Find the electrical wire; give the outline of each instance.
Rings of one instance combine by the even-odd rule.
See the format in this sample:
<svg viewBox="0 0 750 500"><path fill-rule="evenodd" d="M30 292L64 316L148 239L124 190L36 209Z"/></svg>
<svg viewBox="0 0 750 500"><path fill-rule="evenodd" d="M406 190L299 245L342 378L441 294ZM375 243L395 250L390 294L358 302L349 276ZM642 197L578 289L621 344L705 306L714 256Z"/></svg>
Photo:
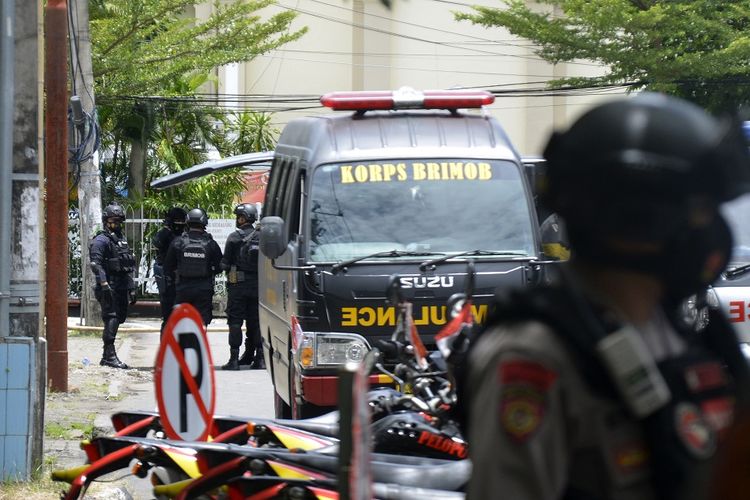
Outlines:
<svg viewBox="0 0 750 500"><path fill-rule="evenodd" d="M242 110L258 111L261 106L265 108L261 111L274 112L303 111L322 108L319 94L285 94L281 95L259 94L198 94L191 96L147 96L119 95L99 96L99 103L114 106L132 106L133 102L148 101L168 109L176 109L187 104L196 109L206 108L207 112L232 114ZM483 89L491 93L498 99L538 97L590 97L625 93L645 86L650 82L640 80L611 84L589 84L552 88L548 87L545 79L528 82L506 83L460 87L455 89ZM707 87L732 85L738 87L750 87L750 77L739 79L721 79L709 81L694 79L681 79L662 83L670 83L682 85L700 84ZM238 108L222 108L223 104L236 103Z"/></svg>
<svg viewBox="0 0 750 500"><path fill-rule="evenodd" d="M540 75L511 73L493 72L467 71L448 69L420 68L387 65L367 64L358 64L340 61L327 61L301 58L281 57L281 58L271 55L261 54L260 57L267 58L272 60L279 59L283 61L288 61L305 62L319 64L343 65L347 66L374 69L402 70L403 71L419 71L435 73L465 74L472 75L499 76L526 76L538 78L548 77L550 75ZM462 58L467 58L474 57L474 55L463 55Z"/></svg>
<svg viewBox="0 0 750 500"><path fill-rule="evenodd" d="M537 61L542 60L541 56L496 52L472 48L461 47L471 42L443 42L395 32L362 24L353 23L349 21L302 9L296 8L281 4L277 4L282 8L302 14L360 29L376 32L390 36L412 40L462 50L466 50L488 55L503 56L514 58L527 59ZM483 43L490 43L498 45L496 41L485 39L471 35L463 35L480 41ZM391 21L400 23L409 24L427 29L442 31L437 28L430 28L426 26L391 19ZM595 63L577 62L571 62L571 64L590 66L599 66ZM499 44L519 48L526 48L526 46L516 45L508 42ZM378 17L384 17L367 13L367 15ZM326 5L331 5L317 0L313 0ZM351 12L351 9L346 9Z"/></svg>
<svg viewBox="0 0 750 500"><path fill-rule="evenodd" d="M537 60L542 59L538 56L533 56L514 54L502 53L472 48L456 47L456 43L442 42L400 33L374 27L352 23L348 21L314 12L279 4L280 7L313 17L365 30L400 38L432 44L456 49L467 50L479 53L520 58Z"/></svg>
<svg viewBox="0 0 750 500"><path fill-rule="evenodd" d="M69 162L73 169L73 181L69 189L71 191L78 186L81 174L81 165L86 162L91 160L93 156L99 149L101 145L101 130L98 122L96 109L94 109L93 115L83 110L82 124L75 124L73 118L71 109L69 110L68 117L69 123L73 123L76 131L75 136L75 145L69 148Z"/></svg>
<svg viewBox="0 0 750 500"><path fill-rule="evenodd" d="M448 34L455 36L456 35L473 40L500 45L506 45L514 47L519 47L520 45L511 41L499 41L462 33L457 33L454 31L446 30L429 26L422 24L409 22L375 14L368 12L364 12L364 15L375 18L386 20L392 23L402 24L408 26ZM319 0L309 0L315 3L347 11L348 12L354 12L353 9L333 4Z"/></svg>

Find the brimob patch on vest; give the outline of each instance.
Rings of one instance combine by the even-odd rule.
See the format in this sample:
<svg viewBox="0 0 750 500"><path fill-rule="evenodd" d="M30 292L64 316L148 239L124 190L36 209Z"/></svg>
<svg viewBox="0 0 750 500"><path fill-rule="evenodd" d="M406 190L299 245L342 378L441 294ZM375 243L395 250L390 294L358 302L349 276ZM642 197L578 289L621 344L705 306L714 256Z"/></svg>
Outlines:
<svg viewBox="0 0 750 500"><path fill-rule="evenodd" d="M676 434L688 452L694 457L700 459L706 459L712 456L716 450L717 442L717 437L715 431L706 420L698 407L691 403L678 403L674 411Z"/></svg>
<svg viewBox="0 0 750 500"><path fill-rule="evenodd" d="M704 362L704 363L693 365L687 368L684 374L686 383L691 392L696 393L707 391L718 388L725 387L728 382L726 374L724 370L720 364L716 362Z"/></svg>
<svg viewBox="0 0 750 500"><path fill-rule="evenodd" d="M700 407L704 417L711 427L718 433L720 438L724 436L734 419L735 399L728 397L718 397L709 400L701 401Z"/></svg>
<svg viewBox="0 0 750 500"><path fill-rule="evenodd" d="M507 435L517 442L523 442L533 435L542 424L546 406L547 392L557 378L557 374L539 363L522 360L516 360L503 363L499 366L498 376L501 387L501 393L499 413L501 425Z"/></svg>

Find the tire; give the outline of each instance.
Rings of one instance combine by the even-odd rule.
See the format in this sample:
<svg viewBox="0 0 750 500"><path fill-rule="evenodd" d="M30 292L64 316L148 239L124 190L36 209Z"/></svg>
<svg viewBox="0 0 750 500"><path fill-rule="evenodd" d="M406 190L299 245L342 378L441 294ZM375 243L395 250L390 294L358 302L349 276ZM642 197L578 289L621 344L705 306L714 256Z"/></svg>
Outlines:
<svg viewBox="0 0 750 500"><path fill-rule="evenodd" d="M291 407L284 402L280 395L276 392L274 392L274 410L275 418L280 419L292 419L292 414Z"/></svg>

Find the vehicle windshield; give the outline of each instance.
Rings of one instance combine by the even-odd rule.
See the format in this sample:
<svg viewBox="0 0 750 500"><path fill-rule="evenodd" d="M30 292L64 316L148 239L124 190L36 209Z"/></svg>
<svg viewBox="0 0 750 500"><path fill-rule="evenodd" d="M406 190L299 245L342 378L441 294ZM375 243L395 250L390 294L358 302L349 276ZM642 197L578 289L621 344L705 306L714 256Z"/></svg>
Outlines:
<svg viewBox="0 0 750 500"><path fill-rule="evenodd" d="M457 159L421 160L384 161L359 164L329 164L318 167L313 174L309 196L310 218L308 241L310 261L324 262L350 259L381 251L400 250L418 252L458 253L478 249L519 256L535 256L535 252L531 212L519 169L513 162ZM493 258L489 255L478 255L471 258ZM404 255L399 259L421 259Z"/></svg>
<svg viewBox="0 0 750 500"><path fill-rule="evenodd" d="M722 212L727 220L732 231L734 242L733 253L729 268L750 264L750 195L745 195L722 205Z"/></svg>

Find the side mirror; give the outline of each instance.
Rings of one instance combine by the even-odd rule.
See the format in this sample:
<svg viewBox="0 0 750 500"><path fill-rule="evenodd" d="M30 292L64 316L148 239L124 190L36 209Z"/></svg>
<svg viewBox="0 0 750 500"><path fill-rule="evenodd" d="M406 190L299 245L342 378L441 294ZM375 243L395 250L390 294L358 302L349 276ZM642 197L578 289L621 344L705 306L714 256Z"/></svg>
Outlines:
<svg viewBox="0 0 750 500"><path fill-rule="evenodd" d="M570 247L568 241L566 232L562 221L557 215L553 213L545 219L540 228L542 244L542 248L546 258L557 260L568 260L570 257Z"/></svg>
<svg viewBox="0 0 750 500"><path fill-rule="evenodd" d="M262 218L260 222L260 250L263 255L271 259L276 259L286 251L287 247L285 224L283 218L276 216L268 216Z"/></svg>

